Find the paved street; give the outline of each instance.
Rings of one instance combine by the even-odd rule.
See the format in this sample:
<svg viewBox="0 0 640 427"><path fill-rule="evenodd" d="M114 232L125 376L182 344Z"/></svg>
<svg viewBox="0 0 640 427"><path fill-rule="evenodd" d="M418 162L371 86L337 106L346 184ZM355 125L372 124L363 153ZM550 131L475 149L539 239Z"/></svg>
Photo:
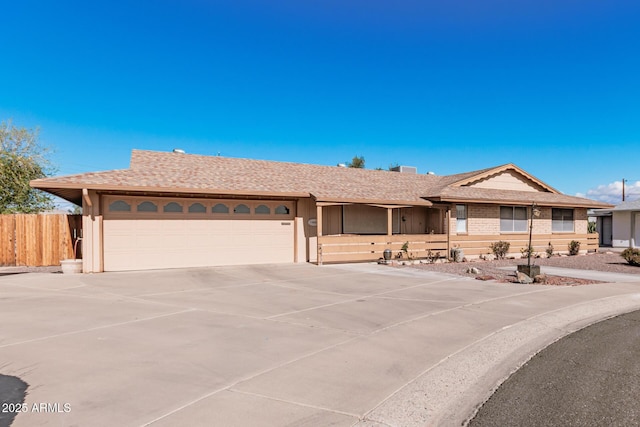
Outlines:
<svg viewBox="0 0 640 427"><path fill-rule="evenodd" d="M607 320L579 331L553 344L534 357L504 383L482 408L470 424L471 427L492 426L614 426L640 425L640 407L637 402L640 389L640 313L637 311Z"/></svg>
<svg viewBox="0 0 640 427"><path fill-rule="evenodd" d="M307 264L154 271L70 276L55 274L21 274L0 276L0 374L17 377L28 384L26 400L28 411L18 414L13 425L171 426L176 425L363 425L446 425L462 423L500 382L538 350L573 331L613 315L640 309L640 281L575 287L532 286L486 282L410 269L403 270L368 264L317 267Z"/></svg>

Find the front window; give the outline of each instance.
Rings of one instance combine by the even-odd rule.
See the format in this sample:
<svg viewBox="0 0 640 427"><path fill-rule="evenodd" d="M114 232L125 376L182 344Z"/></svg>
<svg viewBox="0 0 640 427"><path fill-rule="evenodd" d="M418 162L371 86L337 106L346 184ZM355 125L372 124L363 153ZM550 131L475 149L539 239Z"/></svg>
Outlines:
<svg viewBox="0 0 640 427"><path fill-rule="evenodd" d="M572 209L552 208L552 232L574 232L574 210Z"/></svg>
<svg viewBox="0 0 640 427"><path fill-rule="evenodd" d="M466 205L456 205L456 233L467 233L467 209Z"/></svg>
<svg viewBox="0 0 640 427"><path fill-rule="evenodd" d="M527 211L527 207L515 206L500 206L500 232L525 232L528 230Z"/></svg>

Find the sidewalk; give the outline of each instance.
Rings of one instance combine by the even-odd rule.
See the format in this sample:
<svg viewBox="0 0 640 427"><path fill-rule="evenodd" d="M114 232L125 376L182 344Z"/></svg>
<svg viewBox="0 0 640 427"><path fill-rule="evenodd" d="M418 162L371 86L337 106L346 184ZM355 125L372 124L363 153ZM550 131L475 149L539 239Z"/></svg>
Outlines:
<svg viewBox="0 0 640 427"><path fill-rule="evenodd" d="M561 276L600 281L610 283L616 282L623 283L636 282L640 281L640 275L621 273L605 272L593 270L585 270L546 266L541 266L541 273L556 276ZM507 271L515 269L512 265L508 267L501 267L498 269Z"/></svg>

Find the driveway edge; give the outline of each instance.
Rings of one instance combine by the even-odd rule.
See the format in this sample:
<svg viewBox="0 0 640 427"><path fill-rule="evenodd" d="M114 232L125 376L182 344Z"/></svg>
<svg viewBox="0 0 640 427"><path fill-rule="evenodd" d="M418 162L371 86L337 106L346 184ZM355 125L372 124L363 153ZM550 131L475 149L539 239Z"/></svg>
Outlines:
<svg viewBox="0 0 640 427"><path fill-rule="evenodd" d="M582 303L532 317L484 337L444 359L423 373L410 384L399 390L367 414L364 421L356 424L364 426L373 421L390 426L459 425L465 425L482 405L509 376L547 346L576 331L603 320L640 309L640 293L631 293Z"/></svg>

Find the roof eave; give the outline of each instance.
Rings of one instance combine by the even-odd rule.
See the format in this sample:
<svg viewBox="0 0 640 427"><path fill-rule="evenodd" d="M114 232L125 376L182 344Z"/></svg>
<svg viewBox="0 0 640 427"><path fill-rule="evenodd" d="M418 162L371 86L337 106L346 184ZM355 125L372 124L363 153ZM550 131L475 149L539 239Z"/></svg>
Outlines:
<svg viewBox="0 0 640 427"><path fill-rule="evenodd" d="M430 201L435 202L458 203L496 204L503 205L529 205L534 202L530 200L519 199L501 200L497 201L492 199L466 198L462 197L440 197L427 197ZM588 203L553 202L549 201L535 201L535 204L540 206L565 207L574 207L595 209L612 207L612 205L604 204L598 202Z"/></svg>
<svg viewBox="0 0 640 427"><path fill-rule="evenodd" d="M171 187L145 186L123 186L105 185L89 184L53 183L49 181L39 180L30 181L31 186L50 193L55 194L65 191L75 190L79 193L78 200L81 200L81 192L83 188L90 190L99 191L138 193L192 194L207 195L229 195L271 197L304 198L309 198L311 194L302 192L285 192L242 190L243 191L219 189L199 188Z"/></svg>
<svg viewBox="0 0 640 427"><path fill-rule="evenodd" d="M429 207L433 205L432 201L424 200L400 200L378 199L348 198L344 198L320 196L316 196L312 194L316 202L320 203L361 204L395 206L422 206Z"/></svg>

